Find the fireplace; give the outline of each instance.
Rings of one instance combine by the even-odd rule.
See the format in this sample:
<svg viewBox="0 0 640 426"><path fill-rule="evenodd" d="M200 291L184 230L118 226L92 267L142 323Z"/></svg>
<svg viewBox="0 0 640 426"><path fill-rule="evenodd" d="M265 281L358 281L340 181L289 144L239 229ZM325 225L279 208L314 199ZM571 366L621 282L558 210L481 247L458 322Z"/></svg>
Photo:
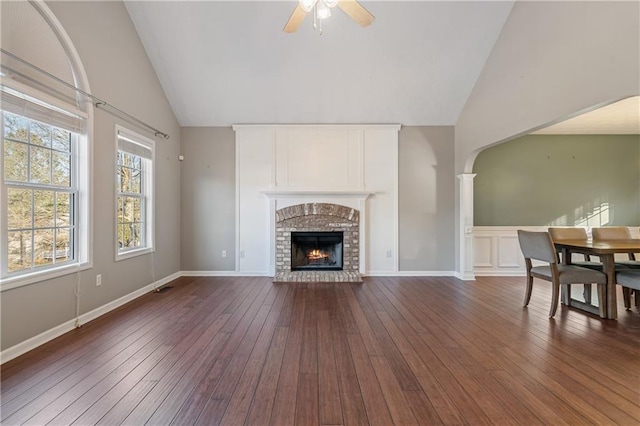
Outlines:
<svg viewBox="0 0 640 426"><path fill-rule="evenodd" d="M288 206L275 211L275 282L363 282L359 272L360 260L360 214L358 210L342 205L326 203L306 203Z"/></svg>
<svg viewBox="0 0 640 426"><path fill-rule="evenodd" d="M291 232L291 271L312 270L343 270L343 232Z"/></svg>

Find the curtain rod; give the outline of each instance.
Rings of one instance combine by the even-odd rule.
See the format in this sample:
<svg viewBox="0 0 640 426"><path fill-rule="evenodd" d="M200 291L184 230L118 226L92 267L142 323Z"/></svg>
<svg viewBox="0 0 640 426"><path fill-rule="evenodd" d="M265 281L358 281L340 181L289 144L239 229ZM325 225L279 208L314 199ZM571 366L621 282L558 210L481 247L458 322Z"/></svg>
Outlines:
<svg viewBox="0 0 640 426"><path fill-rule="evenodd" d="M1 48L0 49L2 53L22 63L44 75L73 90L91 99L94 106L112 115L122 119L132 124L141 126L153 132L155 136L161 136L165 139L171 138L167 133L163 132L120 109L93 95L71 84L27 61ZM44 86L48 89L61 94L59 91L33 79L3 64L0 65L9 71L40 85Z"/></svg>

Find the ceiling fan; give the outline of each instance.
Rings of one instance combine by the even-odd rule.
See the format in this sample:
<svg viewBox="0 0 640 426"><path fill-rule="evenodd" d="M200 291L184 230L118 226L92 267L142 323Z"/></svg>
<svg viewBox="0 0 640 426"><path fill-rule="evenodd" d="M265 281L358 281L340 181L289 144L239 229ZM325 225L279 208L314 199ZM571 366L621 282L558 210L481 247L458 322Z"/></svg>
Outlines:
<svg viewBox="0 0 640 426"><path fill-rule="evenodd" d="M376 18L368 11L356 0L299 0L298 4L290 17L283 30L284 32L291 33L296 31L308 13L313 11L313 25L314 29L318 29L320 34L322 34L322 29L321 24L322 20L331 16L331 10L337 6L349 16L353 20L361 26L365 27L371 24Z"/></svg>

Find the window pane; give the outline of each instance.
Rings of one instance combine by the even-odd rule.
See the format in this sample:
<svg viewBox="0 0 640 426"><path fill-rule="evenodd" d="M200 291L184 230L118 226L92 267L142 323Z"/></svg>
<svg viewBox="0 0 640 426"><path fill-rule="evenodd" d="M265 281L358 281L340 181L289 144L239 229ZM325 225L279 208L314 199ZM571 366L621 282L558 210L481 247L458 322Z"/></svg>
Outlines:
<svg viewBox="0 0 640 426"><path fill-rule="evenodd" d="M55 208L54 203L54 191L38 190L34 190L34 224L35 228L52 227L54 226L54 212Z"/></svg>
<svg viewBox="0 0 640 426"><path fill-rule="evenodd" d="M18 232L8 232L8 272L16 271L31 268L31 256L32 248L31 231L20 231Z"/></svg>
<svg viewBox="0 0 640 426"><path fill-rule="evenodd" d="M28 176L27 177L28 161L28 145L22 143L7 141L4 142L4 175L5 179L10 181L27 182Z"/></svg>
<svg viewBox="0 0 640 426"><path fill-rule="evenodd" d="M7 215L8 229L23 229L32 227L31 219L32 213L32 191L28 189L7 188L7 194L8 202Z"/></svg>
<svg viewBox="0 0 640 426"><path fill-rule="evenodd" d="M63 262L72 258L72 254L70 234L70 230L67 228L62 228L57 230L56 237L56 241L55 262Z"/></svg>
<svg viewBox="0 0 640 426"><path fill-rule="evenodd" d="M31 124L31 134L30 143L46 147L51 147L51 127L47 125L32 121Z"/></svg>
<svg viewBox="0 0 640 426"><path fill-rule="evenodd" d="M68 131L56 128L53 128L52 137L53 135L52 142L52 147L57 150L67 152L71 152L71 133Z"/></svg>
<svg viewBox="0 0 640 426"><path fill-rule="evenodd" d="M133 198L133 221L136 222L140 222L141 220L141 199L137 198Z"/></svg>
<svg viewBox="0 0 640 426"><path fill-rule="evenodd" d="M15 115L10 113L4 112L4 137L22 141L24 142L28 142L28 132L29 122L26 118Z"/></svg>
<svg viewBox="0 0 640 426"><path fill-rule="evenodd" d="M46 184L51 183L51 150L44 148L34 146L30 146L30 181L36 183L44 183Z"/></svg>
<svg viewBox="0 0 640 426"><path fill-rule="evenodd" d="M124 222L124 216L123 203L124 201L122 196L118 196L116 201L117 205L116 204L117 212L117 223L121 223Z"/></svg>
<svg viewBox="0 0 640 426"><path fill-rule="evenodd" d="M54 233L53 229L48 229L44 230L38 230L34 231L34 260L35 266L45 265L53 263L54 253Z"/></svg>
<svg viewBox="0 0 640 426"><path fill-rule="evenodd" d="M141 174L140 170L131 170L131 179L130 192L133 193L141 193Z"/></svg>
<svg viewBox="0 0 640 426"><path fill-rule="evenodd" d="M133 223L128 225L130 229L131 237L131 239L129 243L129 247L140 247L141 243L140 224L136 223Z"/></svg>
<svg viewBox="0 0 640 426"><path fill-rule="evenodd" d="M130 192L131 184L131 169L126 167L121 167L121 171L120 175L121 177L120 181L121 181L120 191L123 192Z"/></svg>
<svg viewBox="0 0 640 426"><path fill-rule="evenodd" d="M53 167L53 184L57 185L66 186L71 186L71 158L70 154L53 151L52 153Z"/></svg>
<svg viewBox="0 0 640 426"><path fill-rule="evenodd" d="M129 197L122 197L123 205L123 218L122 222L132 222L133 220L133 198Z"/></svg>
<svg viewBox="0 0 640 426"><path fill-rule="evenodd" d="M118 239L118 248L121 250L125 248L125 243L126 239L125 232L125 225L119 222L117 231Z"/></svg>
<svg viewBox="0 0 640 426"><path fill-rule="evenodd" d="M62 192L56 192L56 226L68 226L72 223L70 222L71 216L71 194Z"/></svg>

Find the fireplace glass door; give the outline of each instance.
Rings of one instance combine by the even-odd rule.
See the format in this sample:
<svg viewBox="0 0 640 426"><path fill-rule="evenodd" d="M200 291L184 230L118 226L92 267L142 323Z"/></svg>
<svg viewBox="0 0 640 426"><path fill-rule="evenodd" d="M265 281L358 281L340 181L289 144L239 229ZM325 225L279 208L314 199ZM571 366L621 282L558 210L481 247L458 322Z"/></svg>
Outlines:
<svg viewBox="0 0 640 426"><path fill-rule="evenodd" d="M343 232L291 232L291 270L343 270Z"/></svg>

